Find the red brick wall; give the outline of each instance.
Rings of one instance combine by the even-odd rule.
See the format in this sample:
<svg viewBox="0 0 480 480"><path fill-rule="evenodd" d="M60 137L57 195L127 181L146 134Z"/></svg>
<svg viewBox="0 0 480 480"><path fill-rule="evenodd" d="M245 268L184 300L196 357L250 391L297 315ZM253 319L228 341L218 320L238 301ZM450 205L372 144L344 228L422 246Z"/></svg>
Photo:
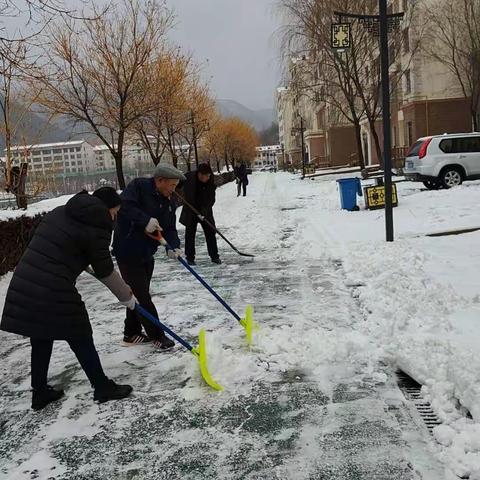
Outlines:
<svg viewBox="0 0 480 480"><path fill-rule="evenodd" d="M340 166L349 164L353 160L358 161L354 126L343 126L341 127L334 127L329 129L328 133L328 137L330 149L330 160L331 166ZM351 157L353 153L355 157Z"/></svg>
<svg viewBox="0 0 480 480"><path fill-rule="evenodd" d="M416 102L403 107L404 117L405 132L407 132L407 126L408 122L412 122L413 130L413 141L420 137L428 135L436 135L446 133L453 133L468 132L472 130L471 117L469 111L469 99L460 99L430 100L426 106L426 101L420 102Z"/></svg>

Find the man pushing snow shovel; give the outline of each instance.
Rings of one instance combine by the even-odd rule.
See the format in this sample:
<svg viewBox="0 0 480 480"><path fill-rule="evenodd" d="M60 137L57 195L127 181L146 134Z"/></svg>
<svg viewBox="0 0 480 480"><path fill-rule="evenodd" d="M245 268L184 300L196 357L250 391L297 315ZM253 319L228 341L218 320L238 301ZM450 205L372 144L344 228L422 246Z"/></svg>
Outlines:
<svg viewBox="0 0 480 480"><path fill-rule="evenodd" d="M138 178L131 181L122 194L122 206L114 233L113 252L123 279L129 284L140 305L156 318L160 318L150 296L150 284L154 268L154 256L159 246L157 241L147 235L160 231L173 250L167 249L167 255L171 258L176 258L181 255L180 242L176 228L176 212L177 205L171 197L180 180L185 180L183 173L169 164L159 164L155 169L153 178ZM136 312L127 309L123 340L125 345L131 346L149 343L163 350L174 347L174 342L166 336L161 327L150 322ZM146 336L142 331L142 325L145 330Z"/></svg>

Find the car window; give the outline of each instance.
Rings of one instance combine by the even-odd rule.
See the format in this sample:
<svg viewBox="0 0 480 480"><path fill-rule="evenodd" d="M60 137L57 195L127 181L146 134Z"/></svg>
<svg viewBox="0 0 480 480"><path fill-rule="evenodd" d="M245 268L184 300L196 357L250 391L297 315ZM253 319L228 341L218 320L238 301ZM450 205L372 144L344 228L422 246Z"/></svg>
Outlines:
<svg viewBox="0 0 480 480"><path fill-rule="evenodd" d="M456 153L455 147L456 147L454 140L456 139L445 139L440 142L439 147L443 152L448 154L451 153Z"/></svg>
<svg viewBox="0 0 480 480"><path fill-rule="evenodd" d="M407 157L411 157L418 156L420 148L423 143L423 140L418 140L420 141L415 142L411 148L407 155Z"/></svg>
<svg viewBox="0 0 480 480"><path fill-rule="evenodd" d="M440 142L439 147L444 153L465 153L480 152L480 137L459 137L455 138L445 139Z"/></svg>
<svg viewBox="0 0 480 480"><path fill-rule="evenodd" d="M467 140L466 145L466 152L475 153L476 153L480 152L480 137L468 137L463 140Z"/></svg>

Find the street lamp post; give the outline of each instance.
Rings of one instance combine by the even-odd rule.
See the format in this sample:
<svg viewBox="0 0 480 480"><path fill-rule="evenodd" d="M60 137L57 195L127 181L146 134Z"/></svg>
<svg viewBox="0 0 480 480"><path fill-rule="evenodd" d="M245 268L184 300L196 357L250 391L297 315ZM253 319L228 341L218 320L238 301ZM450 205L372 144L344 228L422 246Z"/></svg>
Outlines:
<svg viewBox="0 0 480 480"><path fill-rule="evenodd" d="M300 119L300 129L301 141L302 161L302 179L306 178L305 177L305 151L304 134L304 130L303 117L299 115Z"/></svg>
<svg viewBox="0 0 480 480"><path fill-rule="evenodd" d="M390 90L389 67L388 34L388 25L387 0L379 0L380 43L381 59L382 106L383 133L384 145L384 171L385 205L385 219L386 241L391 243L394 239L393 216L392 193L392 176L391 153L391 131L390 108Z"/></svg>
<svg viewBox="0 0 480 480"><path fill-rule="evenodd" d="M403 13L388 14L387 7L387 0L378 0L379 8L379 15L366 15L354 14L346 12L334 12L340 19L345 18L350 18L359 20L367 28L375 34L379 33L380 41L381 78L382 96L382 117L384 146L383 144L384 172L385 210L385 220L386 242L394 241L393 214L392 185L391 142L390 97L389 58L388 41L388 35L389 29L397 25L403 17ZM332 25L332 48L343 51L350 48L350 30L347 24Z"/></svg>
<svg viewBox="0 0 480 480"><path fill-rule="evenodd" d="M300 127L295 127L291 129L292 136L293 134L294 136L296 132L300 132L301 138L301 145L302 167L302 179L306 178L305 177L305 151L304 132L305 130L303 117L298 113L297 112L297 116L300 120Z"/></svg>

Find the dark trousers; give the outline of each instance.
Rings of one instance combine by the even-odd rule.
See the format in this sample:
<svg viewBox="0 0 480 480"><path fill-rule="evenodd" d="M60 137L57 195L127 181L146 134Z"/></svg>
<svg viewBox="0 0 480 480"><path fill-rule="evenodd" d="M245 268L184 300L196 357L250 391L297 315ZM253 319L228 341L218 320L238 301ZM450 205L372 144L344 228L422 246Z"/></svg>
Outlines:
<svg viewBox="0 0 480 480"><path fill-rule="evenodd" d="M195 247L195 240L197 228L199 222L196 218L186 226L185 235L185 255L188 260L194 260L196 252ZM219 257L215 230L210 227L206 222L200 222L203 229L206 241L208 253L211 259L215 259ZM213 216L207 220L214 225Z"/></svg>
<svg viewBox="0 0 480 480"><path fill-rule="evenodd" d="M75 354L81 366L94 389L101 388L107 384L108 379L105 375L97 352L92 337L79 340L67 340L71 349ZM48 372L53 346L53 340L31 338L31 384L33 389L38 390L44 389L47 385L47 380Z"/></svg>
<svg viewBox="0 0 480 480"><path fill-rule="evenodd" d="M116 260L121 274L124 280L130 287L139 304L151 314L157 318L159 317L150 295L150 285L154 267L154 258L146 262L139 261L125 262ZM165 334L161 328L155 325L136 312L126 308L126 314L124 334L127 338L142 333L142 325L148 337L156 340L164 338Z"/></svg>
<svg viewBox="0 0 480 480"><path fill-rule="evenodd" d="M243 190L243 196L246 196L246 189L247 185L245 182L241 181L239 181L239 182L237 185L237 196L240 196L241 190L242 188Z"/></svg>

